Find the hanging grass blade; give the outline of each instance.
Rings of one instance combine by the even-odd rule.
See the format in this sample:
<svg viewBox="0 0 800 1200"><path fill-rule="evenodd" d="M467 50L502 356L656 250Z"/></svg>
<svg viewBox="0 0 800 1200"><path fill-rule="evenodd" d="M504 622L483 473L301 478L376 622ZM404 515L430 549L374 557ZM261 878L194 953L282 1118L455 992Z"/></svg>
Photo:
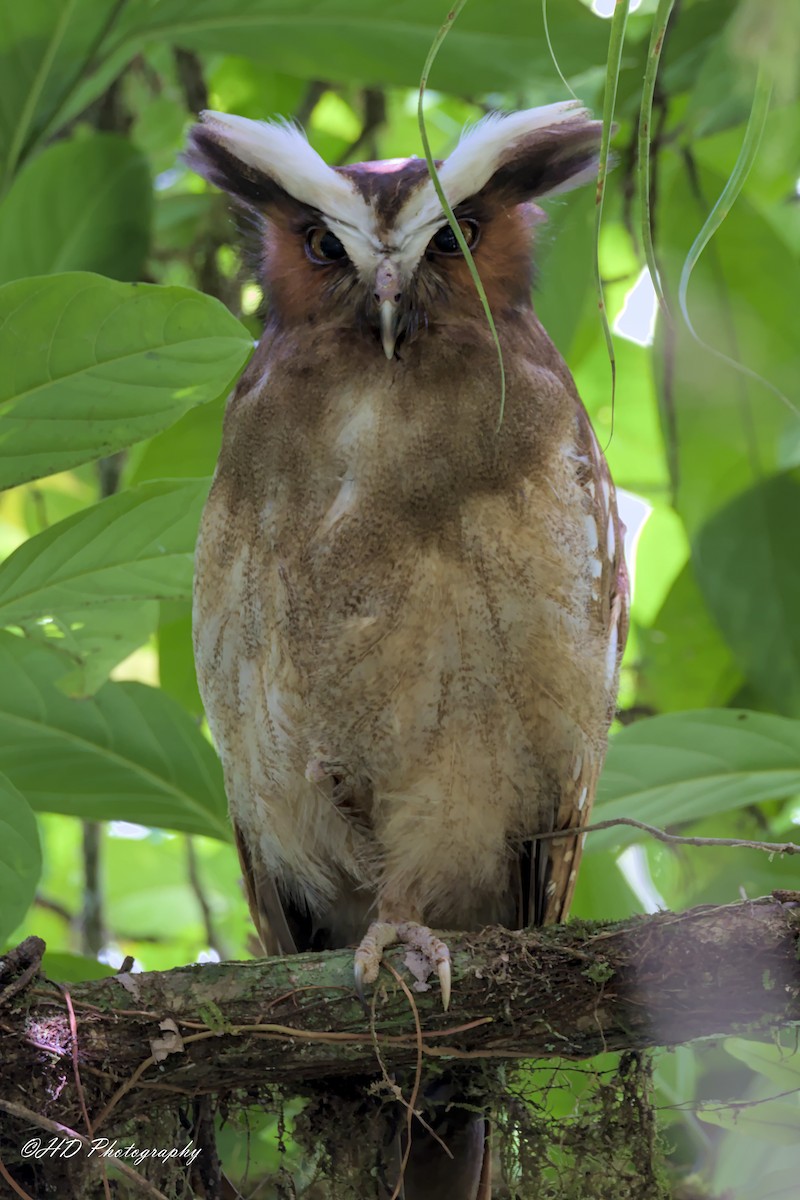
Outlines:
<svg viewBox="0 0 800 1200"><path fill-rule="evenodd" d="M542 0L542 18L544 34L549 53L555 70L565 88L573 99L577 101L579 99L561 70L552 43L549 28L547 13L547 0Z"/></svg>
<svg viewBox="0 0 800 1200"><path fill-rule="evenodd" d="M638 177L642 240L645 258L660 309L669 318L669 311L661 284L653 242L650 201L651 185L650 162L650 145L653 103L658 72L666 31L672 12L675 0L659 0L653 22L644 77L638 132Z"/></svg>
<svg viewBox="0 0 800 1200"><path fill-rule="evenodd" d="M612 436L616 386L616 362L613 340L606 309L603 285L600 269L599 251L606 181L608 170L610 145L618 84L630 0L616 0L610 31L603 110L603 126L600 145L596 199L595 232L595 259L594 266L595 282L602 327L607 349L611 371Z"/></svg>
<svg viewBox="0 0 800 1200"><path fill-rule="evenodd" d="M758 71L750 115L741 148L730 177L689 250L683 265L679 285L679 301L681 312L690 334L701 347L735 369L739 373L759 383L774 393L793 412L800 417L800 411L778 387L749 367L708 343L696 332L688 310L687 299L688 287L693 270L710 241L727 217L740 193L756 159L769 110L773 83L762 61Z"/></svg>
<svg viewBox="0 0 800 1200"><path fill-rule="evenodd" d="M457 0L433 41L424 64L419 88L418 107L418 122L424 155L435 191L466 262L485 314L497 352L500 375L500 402L497 429L502 425L505 405L506 381L503 355L499 337L486 293L472 255L450 205L441 186L431 151L424 118L424 97L430 71L440 48L467 0Z"/></svg>

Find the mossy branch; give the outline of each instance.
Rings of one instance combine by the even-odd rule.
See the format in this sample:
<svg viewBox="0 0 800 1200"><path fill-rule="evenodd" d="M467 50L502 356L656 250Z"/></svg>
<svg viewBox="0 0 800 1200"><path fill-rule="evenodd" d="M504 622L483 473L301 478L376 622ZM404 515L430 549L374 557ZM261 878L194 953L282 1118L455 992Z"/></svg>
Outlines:
<svg viewBox="0 0 800 1200"><path fill-rule="evenodd" d="M604 1050L634 1050L735 1033L762 1034L800 1020L800 893L777 893L770 899L645 917L610 924L581 922L519 933L496 929L448 938L453 958L453 999L449 1013L442 1012L437 985L414 996L421 1020L421 1049L427 1060L466 1059L586 1058ZM114 1127L118 1120L190 1097L223 1092L253 1093L272 1083L291 1093L335 1077L373 1077L380 1073L376 1051L388 1071L414 1065L419 1049L409 991L398 984L405 951L390 950L368 1013L352 989L352 954L346 951L240 963L205 964L163 972L119 976L69 988L78 1030L78 1068L94 1134ZM5 1031L0 1107L24 1094L27 1106L79 1130L82 1126L67 1005L62 988L31 975L21 990L7 974L0 978L0 1021ZM17 979L29 969L23 952L14 963Z"/></svg>

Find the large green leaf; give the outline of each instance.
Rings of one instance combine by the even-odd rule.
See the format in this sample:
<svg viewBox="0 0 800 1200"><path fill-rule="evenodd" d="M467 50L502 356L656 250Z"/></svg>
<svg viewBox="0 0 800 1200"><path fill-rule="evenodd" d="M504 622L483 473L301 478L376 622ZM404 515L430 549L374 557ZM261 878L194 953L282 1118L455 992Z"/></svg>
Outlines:
<svg viewBox="0 0 800 1200"><path fill-rule="evenodd" d="M725 1050L735 1058L744 1063L754 1071L765 1076L784 1091L796 1090L800 1092L800 1052L796 1047L791 1049L774 1043L755 1042L741 1038L727 1038L724 1043ZM789 981L780 981L785 985Z"/></svg>
<svg viewBox="0 0 800 1200"><path fill-rule="evenodd" d="M73 613L110 602L141 600L189 599L191 592L194 547L201 510L209 485L209 480L147 482L111 497L47 529L21 545L0 567L0 626L46 617L68 621Z"/></svg>
<svg viewBox="0 0 800 1200"><path fill-rule="evenodd" d="M691 176L684 166L666 161L661 170L659 191L663 198L656 214L659 256L675 317L674 342L668 345L669 358L657 376L662 410L673 409L677 442L676 504L692 537L708 517L736 494L783 467L791 466L790 441L796 438L799 417L767 385L773 385L797 406L797 331L795 310L788 299L796 292L797 261L765 215L742 194L694 268L688 290L688 308L697 333L710 346L766 379L766 383L739 371L693 339L681 317L676 300L677 282L689 248L727 180L724 174L704 169ZM665 419L665 437L672 439L669 421Z"/></svg>
<svg viewBox="0 0 800 1200"><path fill-rule="evenodd" d="M17 281L0 288L0 360L5 365L0 380L0 487L6 487L112 453L164 429L193 407L218 397L230 387L252 351L252 341L246 330L218 301L189 289L120 283L90 274L73 273Z"/></svg>
<svg viewBox="0 0 800 1200"><path fill-rule="evenodd" d="M693 565L703 594L724 635L749 681L782 712L800 715L800 560L798 534L800 527L800 470L774 476L735 498L703 526L695 540Z"/></svg>
<svg viewBox="0 0 800 1200"><path fill-rule="evenodd" d="M6 777L0 775L0 945L19 923L33 900L42 869L42 859L36 819L27 801Z"/></svg>
<svg viewBox="0 0 800 1200"><path fill-rule="evenodd" d="M595 822L626 816L662 828L771 799L782 798L800 790L800 721L760 713L724 709L667 714L640 721L618 732L611 742L593 815ZM623 826L589 836L586 850L645 836Z"/></svg>
<svg viewBox="0 0 800 1200"><path fill-rule="evenodd" d="M742 681L741 673L709 612L696 581L692 565L687 563L675 580L662 606L649 627L638 630L641 653L637 671L637 702L663 712L724 705L734 696Z"/></svg>
<svg viewBox="0 0 800 1200"><path fill-rule="evenodd" d="M138 483L149 479L174 478L196 478L213 475L220 448L226 397L222 396L217 401L191 410L174 425L142 445L131 455L127 475L129 483Z"/></svg>
<svg viewBox="0 0 800 1200"><path fill-rule="evenodd" d="M0 5L0 179L5 175L10 178L17 164L29 154L49 125L58 124L58 115L81 84L83 106L99 93L110 75L96 76L90 81L89 59L99 62L94 53L121 6L110 0L24 0Z"/></svg>
<svg viewBox="0 0 800 1200"><path fill-rule="evenodd" d="M85 697L94 693L105 683L114 668L151 638L157 629L160 609L158 601L113 601L44 621L28 621L19 623L28 638L46 645L59 652L64 673L58 680L58 687L68 695Z"/></svg>
<svg viewBox="0 0 800 1200"><path fill-rule="evenodd" d="M447 5L433 5L427 0L399 0L389 5L370 0L161 0L158 5L127 5L106 45L107 53L117 53L118 48L155 39L202 51L242 55L297 77L347 83L417 85L432 40L447 15ZM563 93L543 35L541 6L514 0L471 0L455 23L438 56L431 81L435 87L465 95L528 86L533 78L551 80L559 96ZM549 28L562 69L568 75L605 62L608 29L578 0L562 0L549 6Z"/></svg>
<svg viewBox="0 0 800 1200"><path fill-rule="evenodd" d="M199 718L203 716L203 706L198 689L192 645L192 619L191 604L187 602L167 602L161 604L157 635L160 686L170 695L181 703L185 709Z"/></svg>
<svg viewBox="0 0 800 1200"><path fill-rule="evenodd" d="M152 187L147 163L143 155L126 139L111 135L100 134L55 143L25 166L0 205L0 284L28 276L69 271L92 271L120 279L137 279L147 250L152 202Z"/></svg>
<svg viewBox="0 0 800 1200"><path fill-rule="evenodd" d="M729 1130L737 1134L755 1138L772 1145L796 1147L800 1141L800 1105L785 1100L769 1099L752 1103L752 1108L736 1105L712 1104L695 1108L695 1114L703 1122Z"/></svg>
<svg viewBox="0 0 800 1200"><path fill-rule="evenodd" d="M62 669L58 654L9 634L0 634L0 767L36 810L65 813L87 819L119 819L220 838L229 836L221 768L213 749L180 706L159 690L135 683L108 683L90 700L74 700L62 694L55 685Z"/></svg>

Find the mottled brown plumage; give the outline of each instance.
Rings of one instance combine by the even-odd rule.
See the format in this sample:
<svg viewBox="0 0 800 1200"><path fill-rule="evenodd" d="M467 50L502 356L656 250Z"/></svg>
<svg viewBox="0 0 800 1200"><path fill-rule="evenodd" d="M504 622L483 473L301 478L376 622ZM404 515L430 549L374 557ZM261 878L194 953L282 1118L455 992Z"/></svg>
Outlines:
<svg viewBox="0 0 800 1200"><path fill-rule="evenodd" d="M331 170L290 129L211 114L193 131L189 161L264 217L263 276L270 307L265 334L227 409L221 455L197 546L195 644L199 683L222 762L250 906L266 948L274 952L357 944L373 920L469 930L496 921L512 927L564 919L574 886L580 839L532 842L532 834L585 824L603 759L626 627L626 582L613 485L567 368L537 320L531 304L531 250L539 212L529 201L591 173L600 129L580 111L564 105L481 123L442 166L442 183L473 248L503 347L508 392L500 426L497 353L465 262L453 249L424 165L417 160ZM473 1153L470 1179L453 1200L478 1194Z"/></svg>

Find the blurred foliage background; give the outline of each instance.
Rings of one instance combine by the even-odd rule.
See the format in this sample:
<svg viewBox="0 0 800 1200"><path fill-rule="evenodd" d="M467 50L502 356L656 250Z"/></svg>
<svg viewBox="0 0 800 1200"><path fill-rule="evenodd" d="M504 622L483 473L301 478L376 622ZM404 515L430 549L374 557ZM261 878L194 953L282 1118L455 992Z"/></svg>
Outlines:
<svg viewBox="0 0 800 1200"><path fill-rule="evenodd" d="M278 114L301 121L313 146L331 163L420 154L416 90L425 57L446 9L422 0L29 0L0 8L0 487L0 934L10 946L32 931L46 939L48 973L64 981L109 972L130 954L144 970L256 952L227 825L221 773L206 733L191 660L190 619L192 552L200 510L215 463L226 396L260 332L263 297L228 203L180 164L186 125L205 106L258 119ZM614 157L597 251L615 343L618 387L612 412L609 363L593 284L595 189L550 200L538 237L536 308L573 372L619 486L632 494L625 513L650 513L637 543L632 627L614 736L595 816L632 815L676 832L789 841L800 823L800 420L798 389L800 206L800 11L794 0L676 0L662 50L651 127L651 233L672 321L658 315L643 256L636 132L656 3L645 0L629 14L618 80ZM659 1054L656 1099L677 1195L772 1200L794 1197L800 1158L800 1058L787 1049L744 1040ZM610 22L580 0L552 0L545 16L535 0L468 0L436 59L424 110L434 155L446 156L464 125L489 112L563 100L570 90L599 114L606 86ZM670 847L621 828L589 838L573 913L593 919L731 900L798 885L797 866L752 850ZM736 165L760 71L773 93L757 156L738 197L693 272L687 292L695 339L678 309L678 282L689 250ZM302 1191L305 1167L277 1148L275 1115L257 1113L221 1133L226 1169L252 1189L288 1162ZM586 1067L549 1098L566 1119L587 1081Z"/></svg>

